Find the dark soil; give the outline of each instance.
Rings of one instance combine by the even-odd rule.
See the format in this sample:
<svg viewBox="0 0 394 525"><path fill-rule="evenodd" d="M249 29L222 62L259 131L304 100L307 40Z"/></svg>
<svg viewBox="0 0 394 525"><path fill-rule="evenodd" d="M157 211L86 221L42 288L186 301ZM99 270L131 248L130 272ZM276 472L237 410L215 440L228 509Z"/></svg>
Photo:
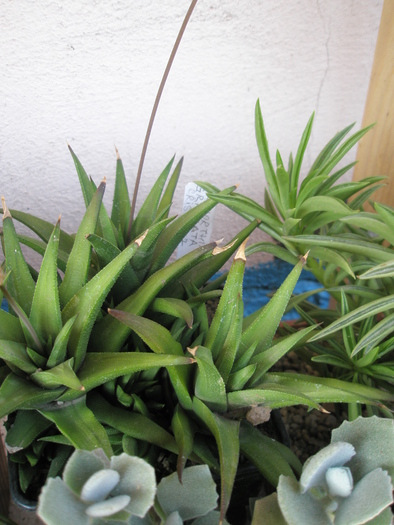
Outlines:
<svg viewBox="0 0 394 525"><path fill-rule="evenodd" d="M332 404L325 404L324 407L329 413L325 413L314 409L308 411L308 407L301 405L286 407L279 410L281 414L290 439L291 448L303 464L308 457L315 454L330 443L332 430L338 427L346 418L346 405L341 406ZM291 352L280 360L275 367L275 371L294 372L312 375L318 375L316 371L309 365L299 358L295 352Z"/></svg>

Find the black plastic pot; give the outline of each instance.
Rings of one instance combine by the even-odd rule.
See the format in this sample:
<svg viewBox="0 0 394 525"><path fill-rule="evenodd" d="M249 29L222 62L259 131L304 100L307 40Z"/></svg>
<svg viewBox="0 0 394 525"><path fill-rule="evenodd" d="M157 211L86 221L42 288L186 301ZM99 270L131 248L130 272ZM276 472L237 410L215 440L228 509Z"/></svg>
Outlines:
<svg viewBox="0 0 394 525"><path fill-rule="evenodd" d="M22 491L19 484L18 465L8 457L8 465L9 481L10 495L14 502L19 508L24 509L30 511L35 511L37 507L38 499L29 499Z"/></svg>

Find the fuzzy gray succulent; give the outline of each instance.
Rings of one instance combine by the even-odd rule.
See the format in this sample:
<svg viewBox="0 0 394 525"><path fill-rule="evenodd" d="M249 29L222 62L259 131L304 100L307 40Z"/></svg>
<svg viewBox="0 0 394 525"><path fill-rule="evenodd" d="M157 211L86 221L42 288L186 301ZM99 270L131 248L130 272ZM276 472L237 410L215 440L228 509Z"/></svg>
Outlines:
<svg viewBox="0 0 394 525"><path fill-rule="evenodd" d="M255 511L252 525L333 525L392 525L393 516L390 507L393 501L394 457L394 420L373 417L369 418L360 417L351 422L346 421L332 433L331 443L305 462L299 482L287 476L280 476L277 492L256 502Z"/></svg>
<svg viewBox="0 0 394 525"><path fill-rule="evenodd" d="M78 450L73 453L65 467L62 479L58 477L48 479L42 490L37 511L40 518L48 525L68 525L72 523L80 525L182 525L185 520L192 520L193 525L218 525L221 513L216 510L218 499L216 486L208 467L204 464L184 469L181 484L176 473L163 478L157 486L154 468L143 459L123 453L110 459L100 449L95 451Z"/></svg>

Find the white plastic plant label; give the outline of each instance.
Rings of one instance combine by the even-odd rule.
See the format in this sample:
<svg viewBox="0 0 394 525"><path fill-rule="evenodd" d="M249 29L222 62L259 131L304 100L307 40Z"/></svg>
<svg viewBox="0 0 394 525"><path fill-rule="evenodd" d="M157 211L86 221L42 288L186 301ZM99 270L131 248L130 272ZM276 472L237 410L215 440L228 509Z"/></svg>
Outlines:
<svg viewBox="0 0 394 525"><path fill-rule="evenodd" d="M196 248L204 245L210 242L212 231L213 218L214 214L214 209L209 212L191 229L178 246L177 253L177 258L179 258ZM183 207L183 213L184 213L197 205L207 200L206 192L196 184L190 181L185 187Z"/></svg>

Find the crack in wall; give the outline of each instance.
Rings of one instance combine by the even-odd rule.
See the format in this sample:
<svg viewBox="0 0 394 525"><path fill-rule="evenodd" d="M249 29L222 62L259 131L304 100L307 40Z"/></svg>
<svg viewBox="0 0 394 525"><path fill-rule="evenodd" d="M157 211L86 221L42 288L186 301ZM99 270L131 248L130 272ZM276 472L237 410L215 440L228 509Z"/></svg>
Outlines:
<svg viewBox="0 0 394 525"><path fill-rule="evenodd" d="M320 100L322 92L328 73L330 66L330 59L329 46L331 35L331 29L330 18L326 18L322 12L321 7L321 1L317 0L317 10L319 15L321 19L325 30L326 38L324 45L326 54L326 66L324 70L323 75L321 79L317 95L316 106L316 112L318 112L320 104Z"/></svg>

